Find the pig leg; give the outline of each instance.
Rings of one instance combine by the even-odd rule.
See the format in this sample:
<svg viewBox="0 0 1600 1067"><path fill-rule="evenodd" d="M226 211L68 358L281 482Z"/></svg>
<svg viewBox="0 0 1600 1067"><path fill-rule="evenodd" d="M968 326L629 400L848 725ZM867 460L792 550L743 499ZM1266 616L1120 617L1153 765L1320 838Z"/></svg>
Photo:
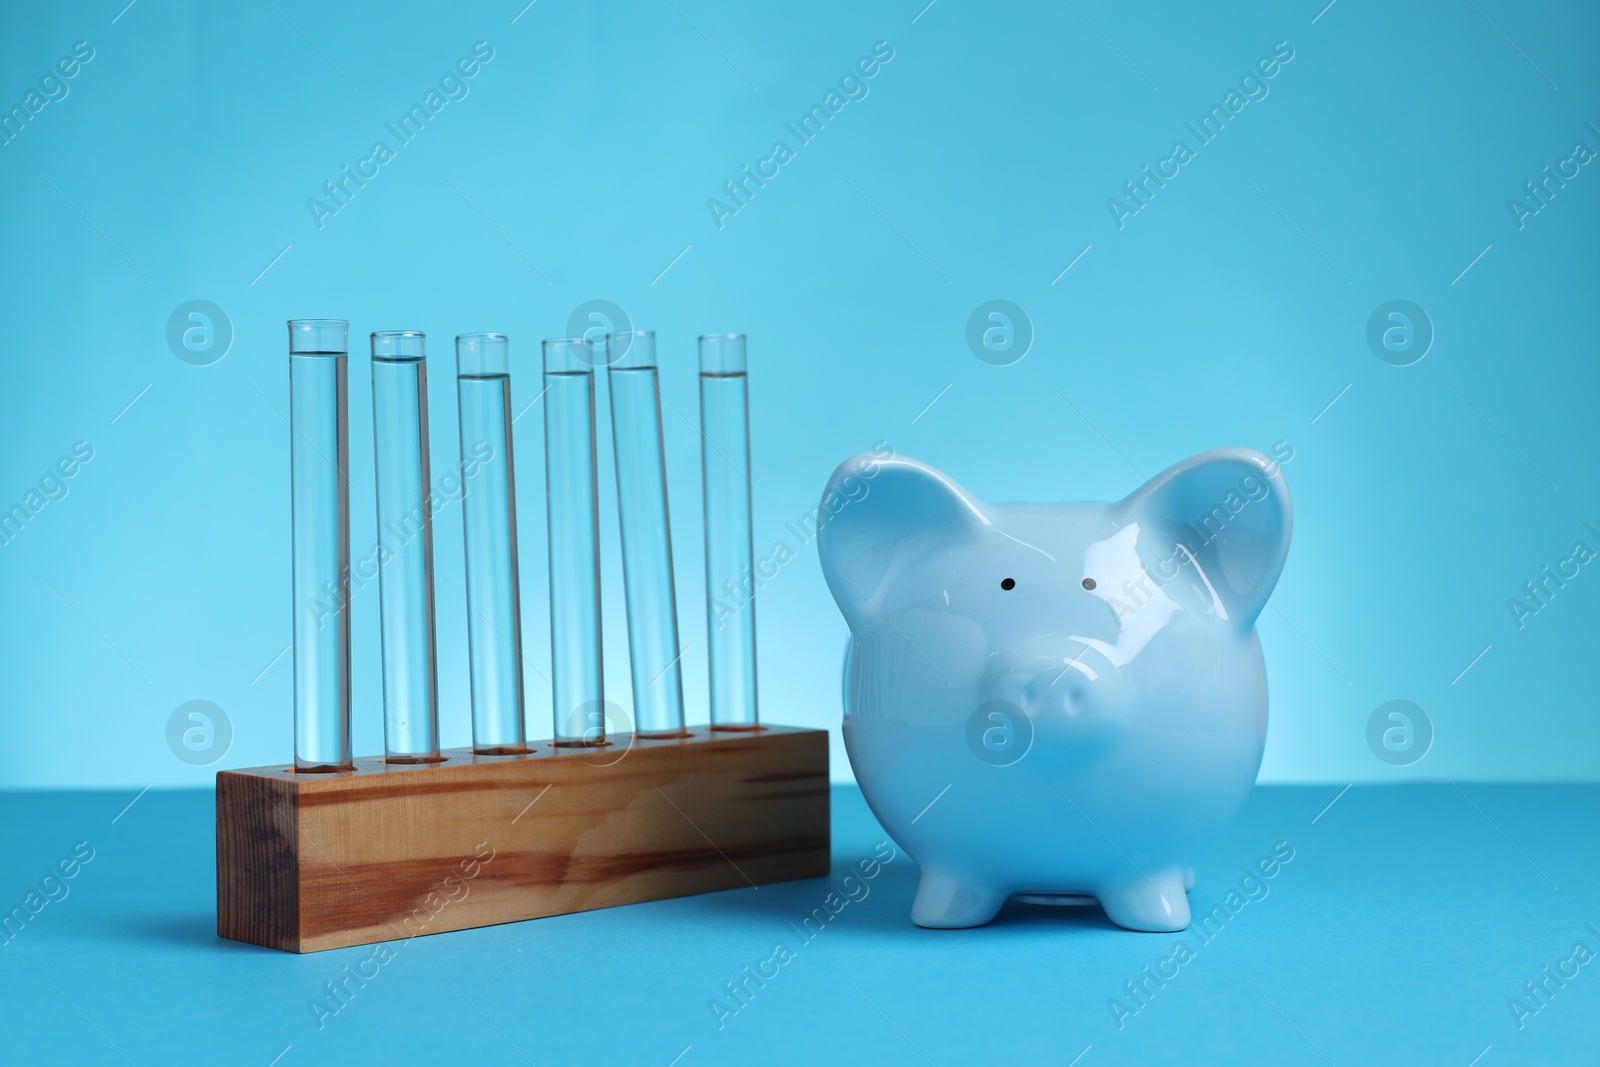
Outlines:
<svg viewBox="0 0 1600 1067"><path fill-rule="evenodd" d="M1193 867L1189 867L1184 871L1183 882L1185 892L1191 891L1194 887L1195 883L1195 873Z"/></svg>
<svg viewBox="0 0 1600 1067"><path fill-rule="evenodd" d="M929 928L967 928L985 924L994 919L1009 894L968 882L964 882L924 867L912 910L912 921L919 926Z"/></svg>
<svg viewBox="0 0 1600 1067"><path fill-rule="evenodd" d="M1190 923L1190 910L1184 888L1184 874L1174 871L1160 874L1136 875L1132 880L1106 887L1096 894L1108 918L1117 925L1127 929L1152 932L1166 932L1184 930Z"/></svg>

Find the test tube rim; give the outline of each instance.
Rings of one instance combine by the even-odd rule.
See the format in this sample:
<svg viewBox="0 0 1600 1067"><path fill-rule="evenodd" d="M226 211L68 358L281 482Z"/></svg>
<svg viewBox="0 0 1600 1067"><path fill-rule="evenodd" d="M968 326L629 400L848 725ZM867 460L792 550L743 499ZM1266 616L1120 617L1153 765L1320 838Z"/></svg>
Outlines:
<svg viewBox="0 0 1600 1067"><path fill-rule="evenodd" d="M372 350L371 358L375 361L390 363L426 362L426 335L424 331L410 330L382 330L372 332L369 339ZM394 355L390 354L380 355L375 351L380 338L386 340L407 339L416 338L423 350L415 354Z"/></svg>
<svg viewBox="0 0 1600 1067"><path fill-rule="evenodd" d="M579 337L568 337L546 338L541 341L541 370L546 374L578 375L585 374L592 376L597 364L580 356L579 361L582 365L581 369L563 370L550 370L550 358L552 347L561 345L574 346L583 350L593 350L594 344L582 336Z"/></svg>
<svg viewBox="0 0 1600 1067"><path fill-rule="evenodd" d="M339 357L348 355L349 320L338 318L293 318L285 321L289 334L289 355L294 356L328 356ZM312 349L301 349L297 347L297 330L315 334L321 330L334 328L341 329L341 347L337 349L320 348Z"/></svg>
<svg viewBox="0 0 1600 1067"><path fill-rule="evenodd" d="M455 337L455 366L458 379L502 378L510 375L509 336L495 331L479 331L460 334ZM469 371L463 368L467 362L478 364L480 368ZM480 369L492 365L496 368L504 365L504 371Z"/></svg>
<svg viewBox="0 0 1600 1067"><path fill-rule="evenodd" d="M645 370L659 370L659 360L656 345L656 330L632 328L605 335L605 344L609 358L603 365L609 375L612 371ZM649 354L648 360L636 361L637 345L640 340L646 340ZM612 358L611 352L618 353Z"/></svg>
<svg viewBox="0 0 1600 1067"><path fill-rule="evenodd" d="M748 335L741 332L704 333L697 338L698 361L700 373L705 376L722 377L736 377L746 375L748 367ZM734 360L724 359L724 347L737 353ZM708 354L714 354L713 362L718 369L708 369L707 362ZM737 369L725 369L729 363L737 365Z"/></svg>

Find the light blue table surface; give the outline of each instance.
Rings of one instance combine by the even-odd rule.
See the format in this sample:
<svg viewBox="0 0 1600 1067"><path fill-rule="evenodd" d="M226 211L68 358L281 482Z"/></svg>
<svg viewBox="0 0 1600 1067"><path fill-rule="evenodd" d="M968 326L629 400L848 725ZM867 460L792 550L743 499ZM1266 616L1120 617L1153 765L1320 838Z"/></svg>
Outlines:
<svg viewBox="0 0 1600 1067"><path fill-rule="evenodd" d="M1151 1064L1192 1062L1293 1064L1568 1064L1600 1062L1600 958L1581 964L1573 947L1600 948L1600 786L1420 785L1392 787L1259 787L1230 831L1200 861L1191 901L1198 916L1222 904L1210 934L1135 934L1111 927L1098 908L1011 904L994 925L970 931L919 931L907 919L917 869L902 852L868 881L842 881L885 838L855 788L835 786L833 876L396 942L337 1012L314 1012L311 1001L374 954L370 947L294 956L216 938L212 794L191 791L101 792L0 794L4 908L20 906L61 858L92 854L0 949L5 1063L266 1064L442 1062L484 1064L932 1063ZM1274 846L1294 857L1230 903L1226 894ZM841 908L808 942L796 930L813 911L829 909ZM1143 1005L1127 996L1126 982L1144 983ZM1542 981L1548 993L1533 1001L1523 983ZM729 981L749 989L742 1004L727 995ZM1526 1003L1518 1026L1510 1000Z"/></svg>

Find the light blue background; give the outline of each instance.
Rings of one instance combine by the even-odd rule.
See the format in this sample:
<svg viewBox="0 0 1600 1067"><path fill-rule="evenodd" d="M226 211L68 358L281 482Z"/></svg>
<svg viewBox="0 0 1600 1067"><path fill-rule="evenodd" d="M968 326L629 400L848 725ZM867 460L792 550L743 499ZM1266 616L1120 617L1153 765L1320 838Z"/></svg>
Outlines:
<svg viewBox="0 0 1600 1067"><path fill-rule="evenodd" d="M95 457L0 554L0 782L9 787L203 785L217 768L285 761L291 749L290 630L286 318L350 318L353 552L374 543L368 331L407 328L430 334L435 476L456 460L452 336L494 329L512 336L517 411L538 394L537 347L586 299L612 299L661 338L669 459L690 718L704 721L705 677L694 335L736 329L750 334L758 555L811 507L836 462L879 441L944 469L988 499L1116 499L1171 462L1214 445L1290 446L1297 538L1262 632L1273 700L1264 781L1600 778L1593 661L1600 578L1585 570L1519 631L1505 602L1600 523L1594 428L1598 174L1590 164L1520 231L1505 202L1580 140L1599 149L1595 9L1573 4L1246 4L1226 11L1167 5L820 4L778 9L692 0L602 5L551 0L449 6L111 3L0 7L0 103L8 110L79 40L96 56L0 155L1 324L0 507L10 508L80 439ZM841 623L808 548L761 591L758 628L763 717L838 730ZM1281 40L1296 56L1192 163L1119 231L1105 204ZM771 145L879 40L895 50L870 87L720 230L705 202ZM322 230L305 205L481 39L495 59ZM516 424L527 655L548 674L541 413L536 404ZM463 600L459 507L436 524L443 742L469 739ZM1379 362L1364 341L1372 309L1398 297L1425 307L1438 334L1425 360L1402 369ZM1027 358L1001 369L976 359L963 338L971 310L993 297L1022 305L1037 334ZM181 363L165 345L167 316L189 299L215 300L232 316L233 350L209 368ZM1367 716L1393 697L1422 705L1438 733L1426 759L1394 769L1367 749ZM356 751L381 751L375 588L354 602ZM197 697L225 708L236 736L216 767L189 767L166 748L168 715ZM608 695L629 704L613 489L603 482ZM543 736L549 694L530 674L532 733Z"/></svg>

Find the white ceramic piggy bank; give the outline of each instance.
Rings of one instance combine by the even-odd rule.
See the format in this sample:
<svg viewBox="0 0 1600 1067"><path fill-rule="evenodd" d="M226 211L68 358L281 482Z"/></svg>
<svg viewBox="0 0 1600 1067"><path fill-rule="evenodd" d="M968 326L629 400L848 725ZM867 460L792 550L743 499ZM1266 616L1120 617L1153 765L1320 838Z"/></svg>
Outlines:
<svg viewBox="0 0 1600 1067"><path fill-rule="evenodd" d="M826 580L851 629L844 670L844 738L860 787L883 826L922 867L911 919L927 928L986 924L1012 895L1063 902L1097 899L1112 922L1129 929L1166 932L1187 927L1193 859L1237 813L1253 784L1263 751L1267 709L1263 662L1253 627L1284 565L1291 534L1291 502L1277 463L1250 449L1226 448L1204 453L1171 467L1118 503L994 504L984 502L940 472L910 459L860 455L837 469L823 498L819 553Z"/></svg>

